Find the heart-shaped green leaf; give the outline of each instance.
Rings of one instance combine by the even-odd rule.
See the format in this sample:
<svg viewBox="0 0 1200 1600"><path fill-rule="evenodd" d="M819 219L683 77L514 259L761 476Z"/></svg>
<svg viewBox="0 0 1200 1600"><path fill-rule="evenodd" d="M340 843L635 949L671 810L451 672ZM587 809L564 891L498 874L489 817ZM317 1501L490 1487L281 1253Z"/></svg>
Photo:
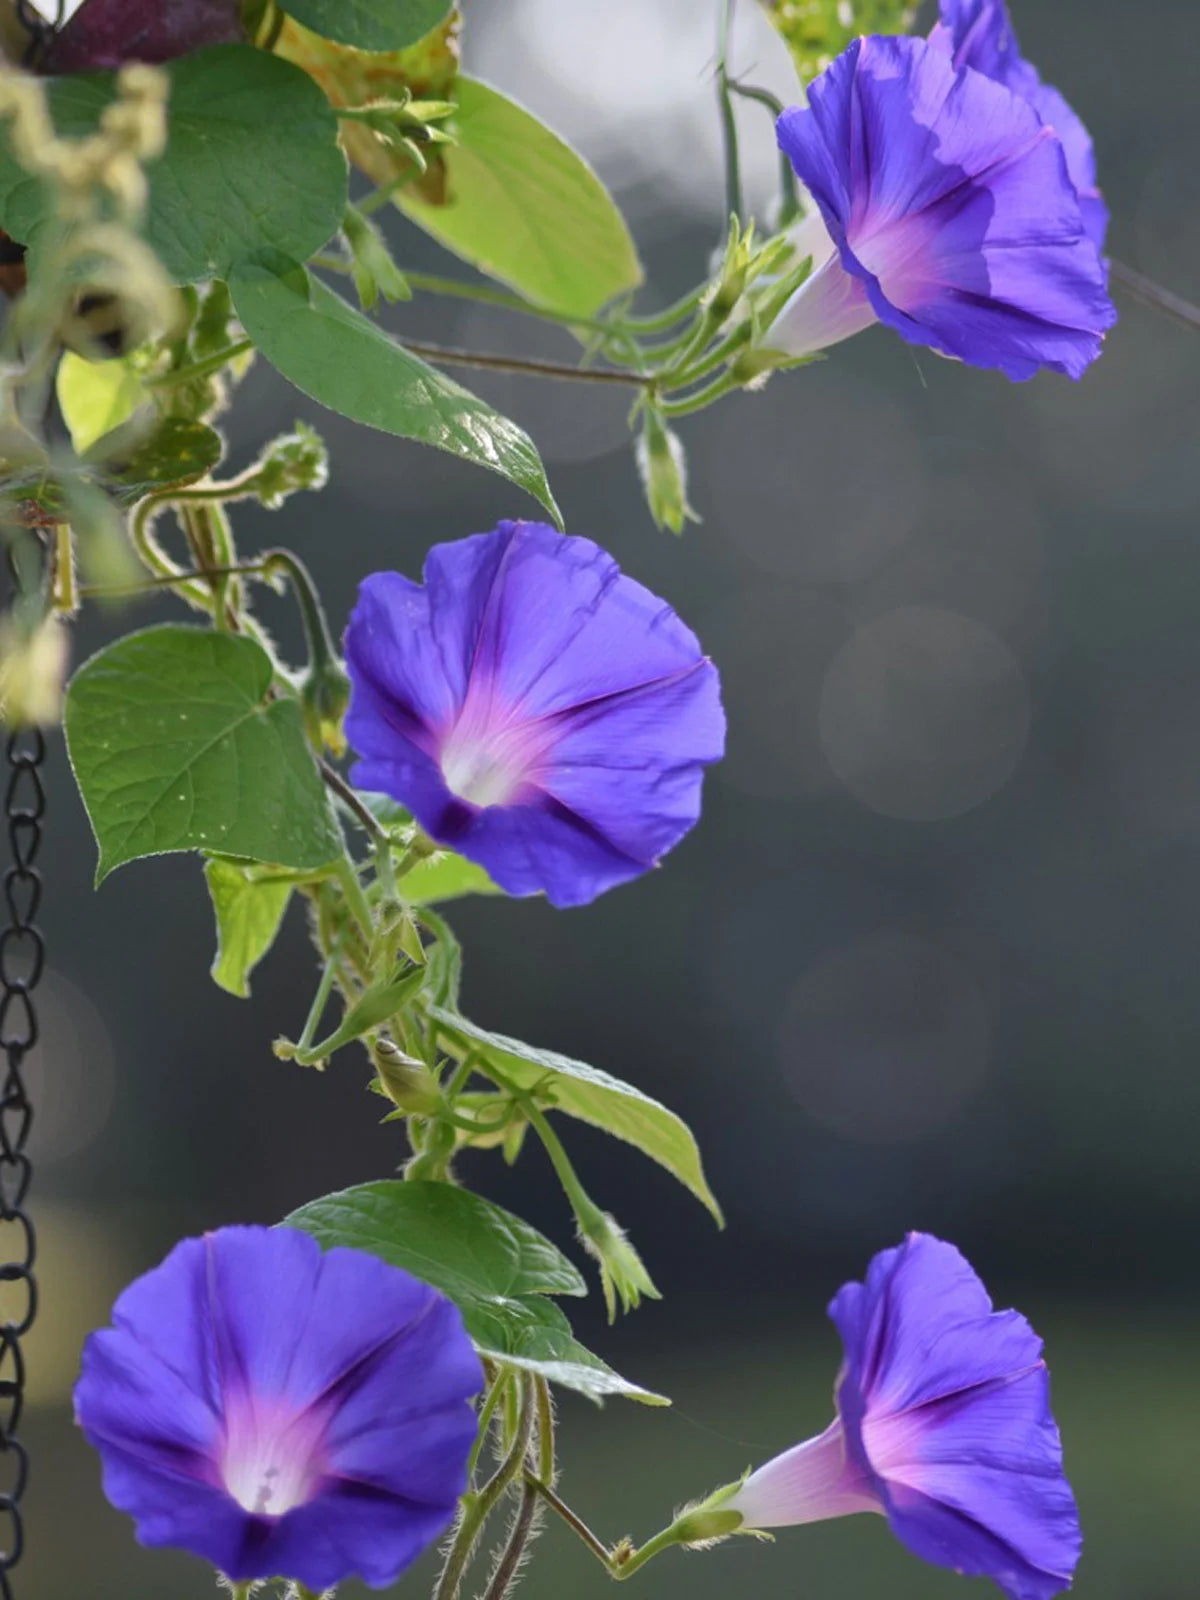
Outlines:
<svg viewBox="0 0 1200 1600"><path fill-rule="evenodd" d="M97 883L124 862L153 854L198 849L301 869L318 869L339 854L343 844L315 763L305 740L299 704L290 699L268 699L273 671L268 656L250 639L169 624L131 635L100 651L80 668L69 685L63 722L69 755L100 850Z"/></svg>
<svg viewBox="0 0 1200 1600"><path fill-rule="evenodd" d="M149 166L149 198L143 231L171 277L182 283L227 276L235 264L270 248L304 260L340 227L347 196L347 165L337 143L337 121L326 97L307 74L287 61L245 45L220 45L183 56L162 68L170 77L168 144L163 155ZM53 215L48 191L16 165L5 137L0 137L0 224L16 239L36 246L38 232ZM59 133L76 139L93 131L115 92L112 74L92 74L54 79L50 86L51 111Z"/></svg>

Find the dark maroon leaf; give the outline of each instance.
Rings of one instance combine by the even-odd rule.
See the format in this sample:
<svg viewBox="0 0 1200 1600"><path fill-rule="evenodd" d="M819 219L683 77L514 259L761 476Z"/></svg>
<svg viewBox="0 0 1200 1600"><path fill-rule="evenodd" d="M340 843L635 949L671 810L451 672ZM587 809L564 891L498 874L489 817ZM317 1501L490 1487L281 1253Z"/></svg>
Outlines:
<svg viewBox="0 0 1200 1600"><path fill-rule="evenodd" d="M45 60L45 70L54 75L116 68L128 61L162 63L208 45L244 41L245 35L239 17L238 0L87 0L54 40Z"/></svg>

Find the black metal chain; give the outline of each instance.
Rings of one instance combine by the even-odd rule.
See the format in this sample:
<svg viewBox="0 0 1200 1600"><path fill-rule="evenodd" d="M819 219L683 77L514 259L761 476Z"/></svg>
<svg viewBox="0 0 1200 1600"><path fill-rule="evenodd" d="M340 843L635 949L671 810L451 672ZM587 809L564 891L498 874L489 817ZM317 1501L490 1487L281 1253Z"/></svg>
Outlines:
<svg viewBox="0 0 1200 1600"><path fill-rule="evenodd" d="M24 1540L21 1505L28 1474L28 1455L18 1435L24 1401L25 1367L22 1344L37 1314L37 1289L34 1274L36 1243L33 1225L25 1207L33 1170L26 1148L33 1114L23 1076L24 1059L38 1040L38 1024L32 997L44 968L44 939L35 924L43 884L35 865L41 843L45 798L40 770L46 747L39 729L11 731L7 740L8 780L4 805L12 863L3 876L8 921L0 935L0 1049L8 1063L0 1104L0 1221L7 1259L0 1261L0 1285L15 1285L19 1303L0 1325L0 1600L14 1600L9 1574L21 1559Z"/></svg>

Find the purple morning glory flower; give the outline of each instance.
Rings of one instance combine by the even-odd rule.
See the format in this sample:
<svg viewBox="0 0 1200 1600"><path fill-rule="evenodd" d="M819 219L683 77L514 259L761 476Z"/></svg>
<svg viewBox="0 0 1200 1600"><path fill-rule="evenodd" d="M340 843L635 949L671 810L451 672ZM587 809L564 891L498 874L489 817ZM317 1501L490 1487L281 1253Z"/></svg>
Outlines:
<svg viewBox="0 0 1200 1600"><path fill-rule="evenodd" d="M814 272L783 309L770 330L769 343L797 357L825 348L878 319L912 342L1020 381L1045 366L1077 378L1099 354L1104 332L1115 321L1103 264L1086 229L1059 139L1024 98L970 66L958 69L945 49L915 38L868 37L857 40L811 85L809 107L788 109L778 120L778 141L812 195L831 245L813 250Z"/></svg>
<svg viewBox="0 0 1200 1600"><path fill-rule="evenodd" d="M882 1512L903 1544L926 1560L967 1574L991 1577L1013 1600L1047 1600L1069 1587L1080 1552L1081 1537L1074 1497L1064 1476L1059 1435L1049 1405L1049 1381L1040 1340L1019 1312L996 1312L978 1276L953 1245L913 1232L900 1247L881 1252L872 1260L865 1282L844 1285L828 1309L844 1343L845 1359L836 1386L837 1419L822 1435L785 1452L754 1472L723 1505L756 1529L810 1522L860 1511Z"/></svg>
<svg viewBox="0 0 1200 1600"><path fill-rule="evenodd" d="M360 758L350 774L358 787L384 792L406 806L434 839L483 865L499 885L514 896L544 891L556 906L581 904L652 867L692 827L699 815L703 768L723 754L725 725L716 670L673 610L628 576L596 544L537 523L504 521L492 532L433 547L426 560L423 587L396 573L377 573L365 579L345 636L346 663L353 687L345 733Z"/></svg>
<svg viewBox="0 0 1200 1600"><path fill-rule="evenodd" d="M1004 0L939 0L940 19L930 35L931 42L950 53L957 68L970 67L1005 85L1031 105L1043 122L1053 128L1062 143L1069 175L1076 189L1085 225L1098 250L1103 250L1108 221L1108 210L1098 188L1094 144L1084 124L1058 90L1043 83L1035 67L1022 57Z"/></svg>
<svg viewBox="0 0 1200 1600"><path fill-rule="evenodd" d="M232 1227L180 1243L163 1262L124 1291L115 1304L112 1326L89 1336L75 1393L76 1417L87 1439L102 1455L105 1494L116 1507L133 1515L140 1543L179 1546L207 1559L234 1582L282 1576L320 1592L357 1573L370 1586L385 1587L449 1526L466 1483L466 1463L477 1426L470 1400L482 1387L482 1371L455 1306L428 1285L368 1254L338 1247L325 1252L307 1235L286 1228Z"/></svg>

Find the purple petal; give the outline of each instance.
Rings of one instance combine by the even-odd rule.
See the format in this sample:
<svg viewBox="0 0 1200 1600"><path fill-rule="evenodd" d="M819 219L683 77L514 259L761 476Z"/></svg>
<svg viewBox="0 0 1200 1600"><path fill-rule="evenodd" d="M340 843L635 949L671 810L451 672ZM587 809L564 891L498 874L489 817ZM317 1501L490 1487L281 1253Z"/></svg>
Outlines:
<svg viewBox="0 0 1200 1600"><path fill-rule="evenodd" d="M1005 0L940 0L940 19L930 36L931 43L951 54L956 68L970 67L999 82L1030 103L1046 125L1054 129L1063 146L1070 178L1077 191L1087 232L1098 251L1103 251L1109 214L1098 189L1094 145L1083 122L1058 90L1042 82L1036 68L1022 57Z"/></svg>
<svg viewBox="0 0 1200 1600"><path fill-rule="evenodd" d="M458 1314L428 1285L403 1273L380 1273L377 1259L362 1252L342 1249L324 1250L308 1235L293 1229L226 1228L208 1238L208 1286L223 1360L226 1394L232 1387L284 1401L298 1411L332 1394L341 1404L341 1391L351 1388L364 1363L374 1363L413 1335L423 1348L430 1342L421 1336L422 1321L441 1305L453 1320ZM269 1297L261 1291L264 1280L272 1284ZM345 1306L356 1307L354 1318L346 1317ZM420 1402L420 1390L410 1400Z"/></svg>
<svg viewBox="0 0 1200 1600"><path fill-rule="evenodd" d="M398 1576L449 1528L455 1513L454 1502L438 1506L399 1501L392 1495L345 1483L284 1518L271 1531L270 1545L257 1564L290 1575L319 1595L354 1573L372 1588L385 1588L394 1584Z"/></svg>
<svg viewBox="0 0 1200 1600"><path fill-rule="evenodd" d="M1081 1538L1075 1500L1063 1475L1061 1443L1049 1406L1049 1381L1044 1366L1006 1382L998 1382L867 1428L869 1454L886 1482L890 1516L901 1537L941 1541L958 1522L928 1514L931 1503L965 1519L1008 1548L1009 1569L1003 1577L994 1565L978 1568L1000 1581L1019 1600L1039 1600L1068 1586L1080 1554ZM971 1557L956 1550L948 1563L962 1570Z"/></svg>
<svg viewBox="0 0 1200 1600"><path fill-rule="evenodd" d="M997 1313L974 1271L954 1247L924 1234L910 1234L903 1245L875 1256L864 1284L846 1285L829 1308L845 1344L846 1360L837 1390L850 1458L871 1476L895 1531L919 1556L960 1571L990 1575L1016 1600L1044 1600L1068 1586L1081 1548L1077 1512L1063 1469L1059 1433L1052 1417L1040 1339L1016 1311Z"/></svg>
<svg viewBox="0 0 1200 1600"><path fill-rule="evenodd" d="M542 523L503 522L491 533L434 548L426 562L424 590L391 573L367 578L346 633L346 658L353 685L346 735L360 757L351 774L356 785L383 790L408 807L430 836L481 863L501 887L514 894L545 892L555 905L578 905L650 868L697 821L703 765L721 758L725 733L717 677L692 634L671 609L626 575L591 540L563 537Z"/></svg>
<svg viewBox="0 0 1200 1600"><path fill-rule="evenodd" d="M120 1297L113 1327L89 1338L75 1398L79 1424L103 1457L105 1490L114 1505L134 1515L142 1543L176 1545L203 1556L236 1581L282 1576L321 1591L356 1573L378 1586L388 1583L448 1525L463 1487L476 1418L469 1402L482 1386L482 1371L456 1309L438 1291L374 1257L342 1248L324 1252L309 1236L287 1229L232 1228L186 1243Z"/></svg>
<svg viewBox="0 0 1200 1600"><path fill-rule="evenodd" d="M447 652L429 646L432 633L430 592L397 573L380 572L364 579L345 636L345 654L354 689L346 721L347 736L360 754L368 757L390 750L392 737L398 735L421 750L428 750L431 731L452 719L460 707L466 688L452 640Z"/></svg>
<svg viewBox="0 0 1200 1600"><path fill-rule="evenodd" d="M831 1304L830 1313L846 1343L847 1364L862 1392L868 1412L900 1412L1038 1365L1043 1344L1019 1312L996 1313L981 1281L956 1247L925 1234L912 1233L903 1245L876 1255L858 1296L844 1300L846 1289Z"/></svg>
<svg viewBox="0 0 1200 1600"><path fill-rule="evenodd" d="M1077 195L1067 175L1061 144L1025 100L975 70L956 71L945 50L916 39L874 37L854 42L811 87L809 109L790 109L779 119L779 142L810 189L849 273L861 278L878 317L909 340L983 367L998 367L1014 378L1027 378L1044 365L1077 377L1099 352L1102 333L1115 320L1101 262L1086 233Z"/></svg>

